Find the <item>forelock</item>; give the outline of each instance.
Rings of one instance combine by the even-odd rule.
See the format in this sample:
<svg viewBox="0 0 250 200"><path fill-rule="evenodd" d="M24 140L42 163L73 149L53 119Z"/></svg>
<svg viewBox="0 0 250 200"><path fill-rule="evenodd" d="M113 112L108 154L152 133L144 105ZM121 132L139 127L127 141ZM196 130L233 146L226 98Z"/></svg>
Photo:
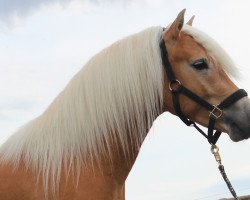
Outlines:
<svg viewBox="0 0 250 200"><path fill-rule="evenodd" d="M220 63L223 68L228 75L236 79L240 78L239 77L239 71L230 57L222 47L212 38L203 32L193 27L185 24L182 30L186 33L191 36L201 45L202 45L209 54L214 59L219 63Z"/></svg>

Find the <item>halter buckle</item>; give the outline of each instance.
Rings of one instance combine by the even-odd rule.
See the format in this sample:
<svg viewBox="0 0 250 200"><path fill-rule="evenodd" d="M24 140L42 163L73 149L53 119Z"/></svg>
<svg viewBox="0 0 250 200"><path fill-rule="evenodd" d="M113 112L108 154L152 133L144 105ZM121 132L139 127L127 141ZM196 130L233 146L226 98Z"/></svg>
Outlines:
<svg viewBox="0 0 250 200"><path fill-rule="evenodd" d="M181 86L181 82L179 80L175 79L169 82L169 89L171 92L175 92L179 90Z"/></svg>
<svg viewBox="0 0 250 200"><path fill-rule="evenodd" d="M222 110L216 106L214 104L213 106L213 110L210 112L208 113L210 113L209 116L209 117L213 117L213 118L217 119L221 117L223 113L223 110Z"/></svg>

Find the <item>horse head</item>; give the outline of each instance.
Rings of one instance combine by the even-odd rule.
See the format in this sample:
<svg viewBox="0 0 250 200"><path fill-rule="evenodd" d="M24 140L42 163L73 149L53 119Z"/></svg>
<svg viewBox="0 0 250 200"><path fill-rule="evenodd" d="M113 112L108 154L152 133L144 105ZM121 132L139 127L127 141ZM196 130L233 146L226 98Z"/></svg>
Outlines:
<svg viewBox="0 0 250 200"><path fill-rule="evenodd" d="M184 16L185 10L182 10L172 24L163 31L163 42L166 48L166 52L169 64L176 77L174 81L170 79L168 74L165 75L165 98L164 102L166 111L169 111L174 114L178 115L173 102L169 100L174 98L170 90L177 90L180 85L186 86L191 93L196 95L213 106L210 110L206 108L193 99L182 93L178 97L181 113L185 117L206 127L209 127L209 117L215 114L216 122L214 126L216 130L228 133L231 139L235 142L250 138L250 102L245 91L240 91L237 94L238 88L231 78L237 76L237 69L225 51L211 38L197 29L192 27L193 17L189 20L187 24L184 24ZM218 109L218 105L230 96L229 101L233 101L224 109ZM236 100L233 100L240 92L241 96Z"/></svg>

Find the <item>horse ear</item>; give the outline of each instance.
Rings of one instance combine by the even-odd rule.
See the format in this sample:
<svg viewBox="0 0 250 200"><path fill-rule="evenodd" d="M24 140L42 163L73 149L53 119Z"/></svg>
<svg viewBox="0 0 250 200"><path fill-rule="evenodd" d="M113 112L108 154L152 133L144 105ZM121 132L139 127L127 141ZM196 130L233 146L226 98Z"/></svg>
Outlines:
<svg viewBox="0 0 250 200"><path fill-rule="evenodd" d="M184 16L186 9L183 9L178 15L174 22L171 25L168 30L164 33L164 37L165 41L173 40L176 41L178 39L179 35L184 23Z"/></svg>
<svg viewBox="0 0 250 200"><path fill-rule="evenodd" d="M192 26L194 18L195 18L195 16L194 14L186 24L190 25L191 26Z"/></svg>

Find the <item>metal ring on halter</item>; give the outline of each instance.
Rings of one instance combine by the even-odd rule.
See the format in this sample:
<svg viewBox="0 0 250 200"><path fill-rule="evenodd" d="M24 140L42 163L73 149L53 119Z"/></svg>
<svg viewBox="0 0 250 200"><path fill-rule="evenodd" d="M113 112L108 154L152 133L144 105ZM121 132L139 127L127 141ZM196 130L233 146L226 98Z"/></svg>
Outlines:
<svg viewBox="0 0 250 200"><path fill-rule="evenodd" d="M222 110L216 106L214 104L213 106L213 110L210 112L208 113L210 113L209 116L210 117L214 117L216 119L220 118L222 116L223 112L223 110Z"/></svg>
<svg viewBox="0 0 250 200"><path fill-rule="evenodd" d="M169 82L169 89L172 93L172 90L174 92L179 90L181 85L181 82L179 80L175 79ZM175 84L177 85L175 86L174 87L176 88L173 88L173 86Z"/></svg>

